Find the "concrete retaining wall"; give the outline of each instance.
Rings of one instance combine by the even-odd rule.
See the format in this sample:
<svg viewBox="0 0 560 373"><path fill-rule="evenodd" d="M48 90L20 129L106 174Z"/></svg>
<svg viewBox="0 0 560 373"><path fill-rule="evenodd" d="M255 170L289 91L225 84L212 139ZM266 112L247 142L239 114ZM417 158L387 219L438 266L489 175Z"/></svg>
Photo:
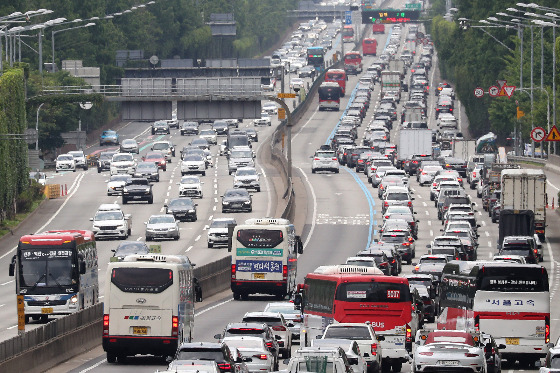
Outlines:
<svg viewBox="0 0 560 373"><path fill-rule="evenodd" d="M231 274L231 256L227 256L219 260L199 267L195 267L194 272L194 276L197 278L202 289L203 298L206 298L230 288Z"/></svg>

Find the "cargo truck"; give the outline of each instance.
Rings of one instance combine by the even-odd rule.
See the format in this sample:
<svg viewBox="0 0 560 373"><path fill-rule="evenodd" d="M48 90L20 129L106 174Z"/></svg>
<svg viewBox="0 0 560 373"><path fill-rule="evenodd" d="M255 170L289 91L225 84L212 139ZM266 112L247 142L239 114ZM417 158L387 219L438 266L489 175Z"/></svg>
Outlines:
<svg viewBox="0 0 560 373"><path fill-rule="evenodd" d="M432 131L429 129L401 129L399 132L399 136L397 154L397 167L402 168L404 161L411 158L415 155L432 155Z"/></svg>
<svg viewBox="0 0 560 373"><path fill-rule="evenodd" d="M476 154L476 147L475 140L460 140L454 139L452 146L452 157L462 159L468 161L470 160L472 156Z"/></svg>
<svg viewBox="0 0 560 373"><path fill-rule="evenodd" d="M501 173L501 210L512 210L516 211L525 210L533 211L534 217L534 232L538 235L540 239L544 239L546 226L546 212L547 196L546 189L547 179L543 170L533 169L504 169ZM502 221L501 215L499 220Z"/></svg>
<svg viewBox="0 0 560 373"><path fill-rule="evenodd" d="M395 94L397 98L397 102L400 102L401 92L401 73L398 71L390 71L386 70L381 72L381 97L385 96L389 91Z"/></svg>

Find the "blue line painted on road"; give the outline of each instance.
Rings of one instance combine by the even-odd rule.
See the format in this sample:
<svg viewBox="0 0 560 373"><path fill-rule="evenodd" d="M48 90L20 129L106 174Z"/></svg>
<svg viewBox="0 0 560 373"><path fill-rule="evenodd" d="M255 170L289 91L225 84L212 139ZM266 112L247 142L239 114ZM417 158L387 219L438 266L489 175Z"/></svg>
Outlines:
<svg viewBox="0 0 560 373"><path fill-rule="evenodd" d="M369 205L369 213L370 217L369 221L368 240L367 244L365 248L367 249L371 244L372 239L373 227L374 223L377 223L373 220L374 214L373 206L375 206L375 202L373 197L369 191L367 187L355 172L346 167L342 168L349 173L355 180L363 191L365 195Z"/></svg>
<svg viewBox="0 0 560 373"><path fill-rule="evenodd" d="M162 139L165 135L161 135L157 137L153 142L149 143L146 145L140 148L139 151L142 151L149 147L153 145L153 143L158 141Z"/></svg>

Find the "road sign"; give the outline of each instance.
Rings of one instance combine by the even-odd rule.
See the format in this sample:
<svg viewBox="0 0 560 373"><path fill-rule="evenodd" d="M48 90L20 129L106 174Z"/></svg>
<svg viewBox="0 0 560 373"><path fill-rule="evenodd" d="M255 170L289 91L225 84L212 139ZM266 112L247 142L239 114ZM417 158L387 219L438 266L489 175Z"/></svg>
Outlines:
<svg viewBox="0 0 560 373"><path fill-rule="evenodd" d="M544 140L546 135L546 131L544 128L540 127L535 127L531 132L531 138L536 142L540 142Z"/></svg>
<svg viewBox="0 0 560 373"><path fill-rule="evenodd" d="M422 6L422 3L407 3L406 5L405 3L405 8L408 9L416 9L421 10Z"/></svg>
<svg viewBox="0 0 560 373"><path fill-rule="evenodd" d="M345 24L347 25L351 25L352 23L352 12L350 11L345 11Z"/></svg>
<svg viewBox="0 0 560 373"><path fill-rule="evenodd" d="M279 98L296 98L296 94L294 93L278 93L277 96Z"/></svg>
<svg viewBox="0 0 560 373"><path fill-rule="evenodd" d="M504 87L506 85L507 81L508 80L497 80L498 85L500 89Z"/></svg>
<svg viewBox="0 0 560 373"><path fill-rule="evenodd" d="M484 90L482 88L478 87L474 89L474 93L475 97L480 98L484 96Z"/></svg>
<svg viewBox="0 0 560 373"><path fill-rule="evenodd" d="M490 86L488 92L491 97L497 97L499 93L500 89L496 86Z"/></svg>
<svg viewBox="0 0 560 373"><path fill-rule="evenodd" d="M545 139L545 141L547 141L560 142L560 133L558 130L556 126L553 126L548 134Z"/></svg>
<svg viewBox="0 0 560 373"><path fill-rule="evenodd" d="M507 95L508 98L512 98L511 97L514 92L516 88L515 86L508 86L506 85L502 87L502 91L504 91L505 95Z"/></svg>
<svg viewBox="0 0 560 373"><path fill-rule="evenodd" d="M286 112L284 108L278 108L278 118L279 120L284 119L286 119Z"/></svg>

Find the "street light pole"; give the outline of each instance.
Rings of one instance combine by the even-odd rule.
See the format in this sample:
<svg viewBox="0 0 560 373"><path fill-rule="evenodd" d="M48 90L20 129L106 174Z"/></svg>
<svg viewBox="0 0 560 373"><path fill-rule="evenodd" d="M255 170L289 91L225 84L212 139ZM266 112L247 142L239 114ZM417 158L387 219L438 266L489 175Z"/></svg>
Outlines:
<svg viewBox="0 0 560 373"><path fill-rule="evenodd" d="M93 26L96 24L94 23L89 23L84 25L73 27L67 28L59 30L53 30L51 33L52 56L52 64L51 69L52 67L52 72L54 72L55 62L55 34L61 32L80 28L84 28L88 27Z"/></svg>
<svg viewBox="0 0 560 373"><path fill-rule="evenodd" d="M44 104L45 103L41 103L38 108L37 111L36 128L36 134L37 138L36 139L35 150L39 150L38 146L39 140L39 134L38 130L39 126L39 112L41 108Z"/></svg>

